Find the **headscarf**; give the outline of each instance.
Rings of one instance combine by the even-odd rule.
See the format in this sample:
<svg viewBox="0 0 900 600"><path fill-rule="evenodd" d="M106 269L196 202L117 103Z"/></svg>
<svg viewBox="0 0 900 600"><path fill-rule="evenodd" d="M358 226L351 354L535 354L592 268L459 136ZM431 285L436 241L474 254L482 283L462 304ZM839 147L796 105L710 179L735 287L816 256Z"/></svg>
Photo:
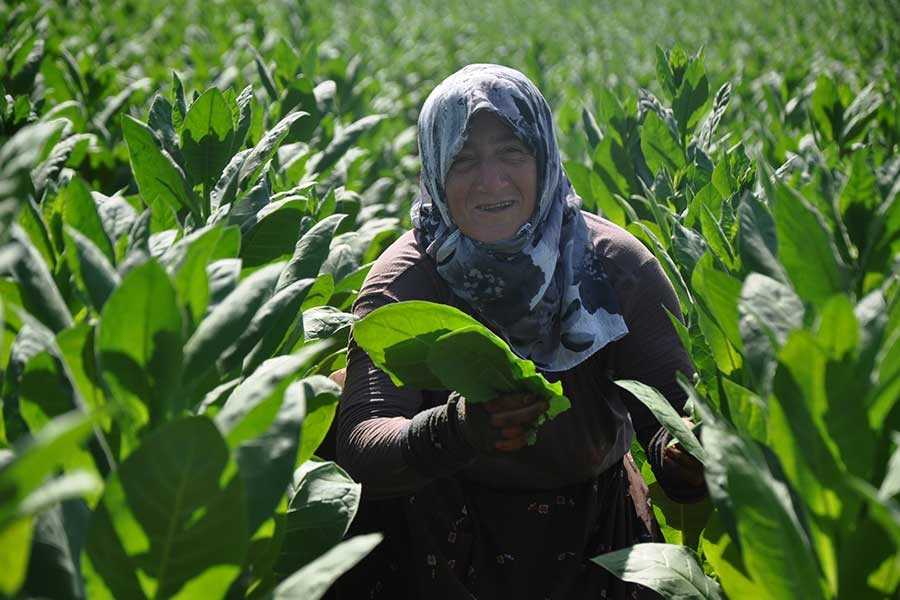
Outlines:
<svg viewBox="0 0 900 600"><path fill-rule="evenodd" d="M580 209L581 203L561 165L550 109L542 95L530 80L517 70L493 64L475 64L466 66L440 83L427 98L418 120L418 138L422 169L419 191L411 210L413 224L427 242L426 252L434 259L438 272L452 290L503 336L517 356L529 359L544 371L555 372L570 369L628 331ZM496 114L535 155L538 173L538 196L533 215L510 239L493 242L480 242L463 235L451 219L445 192L446 174L466 140L469 122L477 112L485 110Z"/></svg>

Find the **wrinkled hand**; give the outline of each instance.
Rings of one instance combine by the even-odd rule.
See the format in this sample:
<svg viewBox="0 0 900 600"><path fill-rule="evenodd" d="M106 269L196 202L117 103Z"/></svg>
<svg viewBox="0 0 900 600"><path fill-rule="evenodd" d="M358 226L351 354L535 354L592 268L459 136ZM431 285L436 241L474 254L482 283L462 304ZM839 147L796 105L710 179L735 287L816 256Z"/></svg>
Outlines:
<svg viewBox="0 0 900 600"><path fill-rule="evenodd" d="M676 443L666 448L663 455L663 467L671 477L683 482L692 487L701 487L705 484L703 465L694 457L691 454L684 450L680 443ZM691 429L694 429L695 424L687 417L681 417Z"/></svg>
<svg viewBox="0 0 900 600"><path fill-rule="evenodd" d="M549 405L547 401L535 395L527 393L513 393L500 396L488 402L478 404L468 403L459 395L457 403L457 412L464 435L469 444L481 452L487 454L516 451L527 445L529 431L535 424L539 416L546 412Z"/></svg>

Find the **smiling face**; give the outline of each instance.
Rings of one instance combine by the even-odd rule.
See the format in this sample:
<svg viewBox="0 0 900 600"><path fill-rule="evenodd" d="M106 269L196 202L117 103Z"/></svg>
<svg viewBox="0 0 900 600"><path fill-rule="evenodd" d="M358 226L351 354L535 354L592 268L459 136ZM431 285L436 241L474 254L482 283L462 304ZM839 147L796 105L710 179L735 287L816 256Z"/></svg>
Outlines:
<svg viewBox="0 0 900 600"><path fill-rule="evenodd" d="M493 242L511 238L532 215L537 199L537 170L536 159L529 149L499 117L489 112L479 112L470 121L467 141L455 158L446 176L445 187L447 201L453 221L465 236L483 242Z"/></svg>

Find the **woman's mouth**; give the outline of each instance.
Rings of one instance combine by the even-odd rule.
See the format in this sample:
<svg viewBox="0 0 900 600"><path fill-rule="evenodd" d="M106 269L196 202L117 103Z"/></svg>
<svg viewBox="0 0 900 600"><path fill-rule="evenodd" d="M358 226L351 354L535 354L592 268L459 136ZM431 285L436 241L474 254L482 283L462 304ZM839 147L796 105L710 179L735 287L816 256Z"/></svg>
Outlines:
<svg viewBox="0 0 900 600"><path fill-rule="evenodd" d="M498 212L506 209L513 206L515 202L511 200L493 203L483 204L477 206L476 208L481 211L488 212Z"/></svg>

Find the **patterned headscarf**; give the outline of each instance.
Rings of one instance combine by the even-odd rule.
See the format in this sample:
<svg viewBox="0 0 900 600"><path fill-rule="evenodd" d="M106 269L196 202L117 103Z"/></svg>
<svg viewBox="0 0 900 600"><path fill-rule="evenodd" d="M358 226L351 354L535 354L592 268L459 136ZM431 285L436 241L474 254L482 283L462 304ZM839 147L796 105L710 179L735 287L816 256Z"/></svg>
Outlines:
<svg viewBox="0 0 900 600"><path fill-rule="evenodd" d="M427 241L427 253L435 260L439 274L448 284L451 290L501 333L517 355L531 360L542 370L555 372L570 369L628 331L580 210L581 203L561 165L550 109L539 90L520 71L493 64L472 64L461 69L440 83L427 98L418 120L419 151L422 163L420 189L411 211L413 223ZM463 235L451 219L444 187L448 170L466 141L468 125L477 111L487 110L498 116L535 155L538 173L538 197L533 215L512 238L495 242L480 242Z"/></svg>

